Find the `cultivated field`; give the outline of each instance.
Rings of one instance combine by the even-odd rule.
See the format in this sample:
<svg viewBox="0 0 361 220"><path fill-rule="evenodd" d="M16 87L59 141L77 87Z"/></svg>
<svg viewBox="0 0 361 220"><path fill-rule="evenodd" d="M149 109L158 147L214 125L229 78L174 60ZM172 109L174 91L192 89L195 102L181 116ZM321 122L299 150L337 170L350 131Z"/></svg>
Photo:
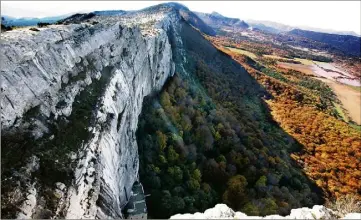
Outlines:
<svg viewBox="0 0 361 220"><path fill-rule="evenodd" d="M321 80L328 84L333 90L341 102L343 106L347 111L350 118L355 122L360 125L361 125L361 92L349 86L327 79L321 79L323 78L319 79Z"/></svg>
<svg viewBox="0 0 361 220"><path fill-rule="evenodd" d="M315 75L312 66L310 66L302 64L298 64L282 62L279 62L277 63L280 68L288 69L292 69L310 75Z"/></svg>
<svg viewBox="0 0 361 220"><path fill-rule="evenodd" d="M256 59L257 57L257 55L251 52L244 50L236 48L228 47L224 47L232 51L233 52L234 52L248 56L253 59Z"/></svg>

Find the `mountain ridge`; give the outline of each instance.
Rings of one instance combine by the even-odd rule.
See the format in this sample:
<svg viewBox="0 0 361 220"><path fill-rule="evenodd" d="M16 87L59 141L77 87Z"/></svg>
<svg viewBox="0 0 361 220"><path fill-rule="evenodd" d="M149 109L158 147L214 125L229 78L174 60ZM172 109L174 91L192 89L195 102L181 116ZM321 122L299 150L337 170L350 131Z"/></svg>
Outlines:
<svg viewBox="0 0 361 220"><path fill-rule="evenodd" d="M262 20L258 20L248 19L247 21L252 26L258 28L262 30L272 32L270 33L275 33L288 32L293 30L294 29L299 29L307 31L312 31L316 32L332 34L343 35L349 35L357 37L360 37L361 35L353 31L341 31L325 29L312 27L304 26L298 26L286 25L278 22Z"/></svg>
<svg viewBox="0 0 361 220"><path fill-rule="evenodd" d="M222 15L217 12L212 12L211 14L199 12L195 12L195 14L196 14L202 19L210 26L217 29L224 28L230 28L236 30L241 30L249 28L249 25L244 21L237 18L232 18L226 17Z"/></svg>
<svg viewBox="0 0 361 220"><path fill-rule="evenodd" d="M235 208L250 213L276 213L286 216L293 207L311 206L323 202L323 193L313 181L306 176L301 168L290 154L299 150L301 145L273 119L268 103L278 94L288 93L292 95L292 102L302 102L306 96L302 91L294 91L287 85L285 76L261 66L252 60L257 72L241 62L242 56L231 56L211 41L209 36L216 36L215 27L238 25L240 31L248 28L240 19L227 18L215 12L210 15L221 20L213 27L180 3L165 3L136 11L99 11L72 15L58 24L37 30L21 29L2 33L1 60L5 63L1 76L2 80L1 90L4 97L1 101L2 139L2 173L2 217L13 218L124 218L128 213L125 207L134 195L132 187L135 182L143 181L147 193L154 189L147 201L152 213L166 216L176 210L204 210L217 201L224 200ZM265 76L262 72L267 73L266 84L261 84L258 80ZM146 97L156 99L154 103L143 102ZM267 87L278 90L273 96ZM156 111L142 112L155 107ZM184 196L189 191L193 196ZM295 128L299 135L301 128ZM155 206L161 206L162 213Z"/></svg>
<svg viewBox="0 0 361 220"><path fill-rule="evenodd" d="M1 24L7 26L33 26L40 22L47 23L54 23L69 16L70 15L51 16L52 17L34 18L35 17L27 18L14 18L9 16L3 15L1 17L2 20Z"/></svg>
<svg viewBox="0 0 361 220"><path fill-rule="evenodd" d="M308 38L309 39L327 44L332 46L338 49L346 54L350 54L354 56L360 56L361 54L361 37L357 37L350 35L343 35L324 33L317 32L298 29L294 29L288 32L289 34Z"/></svg>

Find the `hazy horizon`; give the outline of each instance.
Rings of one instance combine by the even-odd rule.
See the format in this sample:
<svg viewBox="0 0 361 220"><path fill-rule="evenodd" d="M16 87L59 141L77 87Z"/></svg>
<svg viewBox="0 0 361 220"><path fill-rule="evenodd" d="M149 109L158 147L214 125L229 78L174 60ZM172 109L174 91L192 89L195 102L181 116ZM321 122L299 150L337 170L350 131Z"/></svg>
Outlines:
<svg viewBox="0 0 361 220"><path fill-rule="evenodd" d="M278 1L214 1L208 1L206 5L204 1L173 1L178 2L186 6L193 11L209 13L215 11L225 16L245 20L271 21L294 27L304 27L313 28L336 31L352 31L360 35L361 17L361 1L309 1L305 2L295 1L290 2ZM29 17L44 17L64 15L80 12L87 12L99 10L137 10L154 5L171 1L69 1L1 1L1 14L4 15L18 18Z"/></svg>

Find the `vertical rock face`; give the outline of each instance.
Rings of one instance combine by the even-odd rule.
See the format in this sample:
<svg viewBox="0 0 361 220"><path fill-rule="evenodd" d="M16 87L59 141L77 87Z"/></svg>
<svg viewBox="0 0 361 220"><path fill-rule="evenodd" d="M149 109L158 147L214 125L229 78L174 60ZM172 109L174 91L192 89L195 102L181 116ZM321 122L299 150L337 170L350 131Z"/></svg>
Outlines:
<svg viewBox="0 0 361 220"><path fill-rule="evenodd" d="M66 152L75 163L74 174L70 184L57 183L53 184L52 193L57 198L52 201L38 193L44 189L40 177L32 175L32 171L27 171L26 177L33 180L22 186L22 196L27 199L21 204L22 210L16 214L18 218L43 217L59 217L75 219L80 218L122 218L121 209L129 198L132 185L137 178L138 166L138 155L135 134L143 99L147 95L161 89L167 78L174 74L175 68L168 32L176 30L178 15L168 11L163 13L148 13L145 17L142 12L125 18L115 17L97 17L81 24L59 25L41 29L38 33L27 30L16 30L2 34L1 55L2 66L1 75L1 109L2 135L20 135L25 131L30 131L34 140L41 140L48 136L50 141L59 137L52 135L52 122L72 116L76 105L82 105L77 98L83 92L88 90L96 85L101 87L97 100L91 111L93 119L87 129L90 134L88 139L83 139L74 152ZM20 202L12 197L13 193L8 193L7 201ZM51 202L53 210L44 210L44 206L49 207ZM85 94L94 95L94 89ZM179 42L181 39L171 39ZM12 191L20 190L15 187Z"/></svg>

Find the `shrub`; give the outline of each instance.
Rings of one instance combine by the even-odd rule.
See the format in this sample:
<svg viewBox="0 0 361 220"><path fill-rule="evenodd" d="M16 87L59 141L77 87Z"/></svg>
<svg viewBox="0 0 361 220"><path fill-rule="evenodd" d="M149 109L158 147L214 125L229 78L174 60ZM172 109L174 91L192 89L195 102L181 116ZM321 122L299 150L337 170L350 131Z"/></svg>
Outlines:
<svg viewBox="0 0 361 220"><path fill-rule="evenodd" d="M361 212L361 201L359 200L357 200L356 196L349 194L348 195L341 197L332 201L325 205L329 208L336 212L336 214L342 217L349 213Z"/></svg>
<svg viewBox="0 0 361 220"><path fill-rule="evenodd" d="M12 30L14 29L10 26L8 26L1 24L1 32L3 32Z"/></svg>
<svg viewBox="0 0 361 220"><path fill-rule="evenodd" d="M38 31L36 32L41 31L39 29L35 28L30 28L29 30L34 31Z"/></svg>
<svg viewBox="0 0 361 220"><path fill-rule="evenodd" d="M49 23L44 22L40 22L38 23L37 24L37 25L39 28L46 27L51 24Z"/></svg>

